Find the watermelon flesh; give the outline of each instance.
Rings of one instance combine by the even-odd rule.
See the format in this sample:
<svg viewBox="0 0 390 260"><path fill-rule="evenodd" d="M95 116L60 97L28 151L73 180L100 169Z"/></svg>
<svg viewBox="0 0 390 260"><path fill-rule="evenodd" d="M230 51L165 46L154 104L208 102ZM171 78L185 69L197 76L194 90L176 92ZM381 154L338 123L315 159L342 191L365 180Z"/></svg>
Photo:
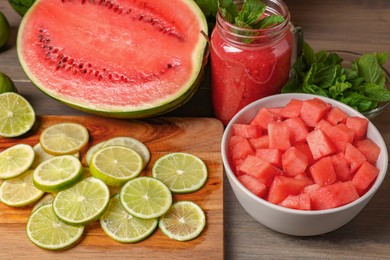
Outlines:
<svg viewBox="0 0 390 260"><path fill-rule="evenodd" d="M245 187L255 195L271 203L288 208L302 210L323 210L342 206L351 202L364 195L374 183L380 171L376 166L381 150L377 144L367 137L368 120L364 118L352 117L340 109L315 98L310 100L300 101L293 99L283 107L261 107L251 120L245 124L232 124L229 146L230 164L238 179ZM259 128L263 129L260 134Z"/></svg>
<svg viewBox="0 0 390 260"><path fill-rule="evenodd" d="M202 32L207 33L207 25L204 15L193 1L185 0L146 0L142 1L126 0L109 1L61 0L39 0L31 8L22 21L18 36L18 54L22 67L33 83L46 94L71 106L93 113L116 117L145 117L166 112L175 108L188 100L196 90L202 75L206 42Z"/></svg>

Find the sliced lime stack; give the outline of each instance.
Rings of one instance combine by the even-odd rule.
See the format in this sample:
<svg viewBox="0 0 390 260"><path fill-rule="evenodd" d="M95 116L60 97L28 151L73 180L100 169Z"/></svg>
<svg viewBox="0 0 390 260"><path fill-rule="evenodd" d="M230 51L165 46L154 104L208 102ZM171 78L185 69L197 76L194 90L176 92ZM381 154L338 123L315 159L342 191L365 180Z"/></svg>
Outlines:
<svg viewBox="0 0 390 260"><path fill-rule="evenodd" d="M146 145L134 138L130 137L115 137L99 143L93 146L87 151L86 158L87 164L90 164L90 162L94 153L100 149L111 146L122 146L127 147L133 150L138 153L141 157L143 162L143 168L149 163L150 159L150 152Z"/></svg>
<svg viewBox="0 0 390 260"><path fill-rule="evenodd" d="M31 242L40 247L45 249L54 250L58 250L63 249L69 247L77 242L82 236L84 230L84 226L80 226L78 227L67 224L58 219L58 218L54 213L51 203L40 207L33 211L31 215L28 220L26 228L27 236Z"/></svg>
<svg viewBox="0 0 390 260"><path fill-rule="evenodd" d="M172 203L172 195L170 191L167 186L160 181L154 178L148 177L139 177L128 181L125 183L120 192L120 200L123 206L131 215L144 219L148 219L157 218L164 214L168 210Z"/></svg>
<svg viewBox="0 0 390 260"><path fill-rule="evenodd" d="M152 176L160 180L167 185L170 190L175 193L186 193L193 192L199 189L204 185L207 180L208 175L208 171L206 166L204 162L199 158L191 154L185 153L170 153L158 159L155 163L152 169Z"/></svg>
<svg viewBox="0 0 390 260"><path fill-rule="evenodd" d="M105 233L109 236L116 241L123 243L134 243L145 239L151 235L156 228L158 224L158 218L150 219L141 219L131 215L125 210L120 202L118 193L110 199L110 203L108 208L104 214L100 219L100 224Z"/></svg>
<svg viewBox="0 0 390 260"><path fill-rule="evenodd" d="M54 199L53 195L50 193L46 194L34 205L34 206L32 210L32 212L39 208L40 207L44 205L51 204L52 204L52 203Z"/></svg>
<svg viewBox="0 0 390 260"><path fill-rule="evenodd" d="M32 176L34 172L30 170L17 177L10 179L6 180L1 184L0 189L0 201L9 206L14 207L21 207L29 205L38 200L43 196L44 192L38 189L34 186Z"/></svg>
<svg viewBox="0 0 390 260"><path fill-rule="evenodd" d="M20 95L16 93L10 92L7 92L0 94L0 136L7 137L16 137L26 133L31 129L34 124L35 120L35 114L34 110L30 104L25 98Z"/></svg>
<svg viewBox="0 0 390 260"><path fill-rule="evenodd" d="M55 156L44 151L41 146L40 143L37 143L33 148L35 152L35 156L33 164L30 167L35 169L38 165L44 161L52 158L55 157ZM78 158L80 157L80 153L78 152L73 154L74 157Z"/></svg>
<svg viewBox="0 0 390 260"><path fill-rule="evenodd" d="M34 172L33 179L35 186L41 190L47 192L59 191L68 188L73 185L81 179L83 175L83 168L81 163L78 158L71 155L65 155L61 156L54 157L45 161L38 165Z"/></svg>
<svg viewBox="0 0 390 260"><path fill-rule="evenodd" d="M30 145L24 144L17 144L1 152L0 153L0 179L7 179L19 176L20 175L29 169L33 162L35 154L33 149Z"/></svg>
<svg viewBox="0 0 390 260"><path fill-rule="evenodd" d="M167 213L162 216L159 221L159 227L162 232L169 237L176 240L181 241L185 241L193 239L201 233L205 226L206 222L206 218L204 213L202 209L196 204L192 202L188 201L178 201L173 204Z"/></svg>
<svg viewBox="0 0 390 260"><path fill-rule="evenodd" d="M90 177L82 180L68 189L58 192L53 203L53 208L56 215L64 222L73 225L86 225L95 221L98 220L107 208L110 198L109 190L106 184L102 181L94 177Z"/></svg>
<svg viewBox="0 0 390 260"><path fill-rule="evenodd" d="M126 147L120 146L108 146L97 151L93 156L90 165L90 171L93 176L102 180L108 185L113 186L121 186L127 181L134 178L140 174L143 166L142 159L138 153L131 149Z"/></svg>
<svg viewBox="0 0 390 260"><path fill-rule="evenodd" d="M76 153L82 149L87 143L89 139L89 134L87 129L83 125L75 123L61 123L50 126L43 131L40 136L40 143L44 151L50 154L55 155L61 155L72 154Z"/></svg>

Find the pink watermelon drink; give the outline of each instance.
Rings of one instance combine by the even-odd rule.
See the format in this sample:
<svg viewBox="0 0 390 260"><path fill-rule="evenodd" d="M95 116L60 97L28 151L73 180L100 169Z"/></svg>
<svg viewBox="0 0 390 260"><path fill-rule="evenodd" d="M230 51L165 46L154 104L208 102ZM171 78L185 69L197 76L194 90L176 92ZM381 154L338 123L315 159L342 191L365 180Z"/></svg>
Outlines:
<svg viewBox="0 0 390 260"><path fill-rule="evenodd" d="M379 146L367 136L368 119L360 117L347 115L343 110L328 103L318 98L304 100L292 99L286 106L261 108L248 123L238 123L232 124L232 133L228 146L228 155L231 167L238 180L250 191L257 196L274 204L289 208L303 210L319 210L335 208L352 202L364 195L371 187L375 181L380 171L376 166L381 150Z"/></svg>
<svg viewBox="0 0 390 260"><path fill-rule="evenodd" d="M246 105L260 98L274 94L279 93L283 85L287 82L289 75L292 51L292 35L290 31L289 20L289 13L285 4L275 0L272 6L267 11L280 14L285 18L283 22L277 25L262 29L246 29L238 27L224 20L220 12L217 15L217 22L211 37L211 49L210 56L212 76L212 99L215 116L219 119L226 125L235 114Z"/></svg>

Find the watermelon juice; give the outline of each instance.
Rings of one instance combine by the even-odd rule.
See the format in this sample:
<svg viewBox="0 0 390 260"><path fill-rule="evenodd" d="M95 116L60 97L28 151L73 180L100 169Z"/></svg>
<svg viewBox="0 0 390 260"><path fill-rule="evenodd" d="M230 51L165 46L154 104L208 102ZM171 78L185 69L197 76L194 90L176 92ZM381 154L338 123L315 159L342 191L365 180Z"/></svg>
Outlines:
<svg viewBox="0 0 390 260"><path fill-rule="evenodd" d="M214 113L217 118L227 125L231 118L241 109L250 103L256 100L279 92L288 79L290 70L293 40L289 22L290 16L286 5L281 1L268 1L273 2L274 6L270 6L269 13L277 13L285 17L285 21L277 25L264 29L246 29L235 26L225 21L220 13L217 14L217 22L215 27L211 36L211 50L210 54L211 70L212 98Z"/></svg>

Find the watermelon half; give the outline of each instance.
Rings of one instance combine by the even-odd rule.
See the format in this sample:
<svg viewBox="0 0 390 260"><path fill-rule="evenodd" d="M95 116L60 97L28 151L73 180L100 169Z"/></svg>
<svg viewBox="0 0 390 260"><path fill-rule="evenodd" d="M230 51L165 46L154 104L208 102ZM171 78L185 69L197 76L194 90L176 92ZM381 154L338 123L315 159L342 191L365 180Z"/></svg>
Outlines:
<svg viewBox="0 0 390 260"><path fill-rule="evenodd" d="M207 61L207 40L204 35L207 31L207 23L203 13L193 0L37 0L22 19L18 35L18 56L23 69L34 85L48 95L72 107L95 114L112 117L131 118L149 117L171 111L189 100L196 90L202 78L204 66Z"/></svg>

